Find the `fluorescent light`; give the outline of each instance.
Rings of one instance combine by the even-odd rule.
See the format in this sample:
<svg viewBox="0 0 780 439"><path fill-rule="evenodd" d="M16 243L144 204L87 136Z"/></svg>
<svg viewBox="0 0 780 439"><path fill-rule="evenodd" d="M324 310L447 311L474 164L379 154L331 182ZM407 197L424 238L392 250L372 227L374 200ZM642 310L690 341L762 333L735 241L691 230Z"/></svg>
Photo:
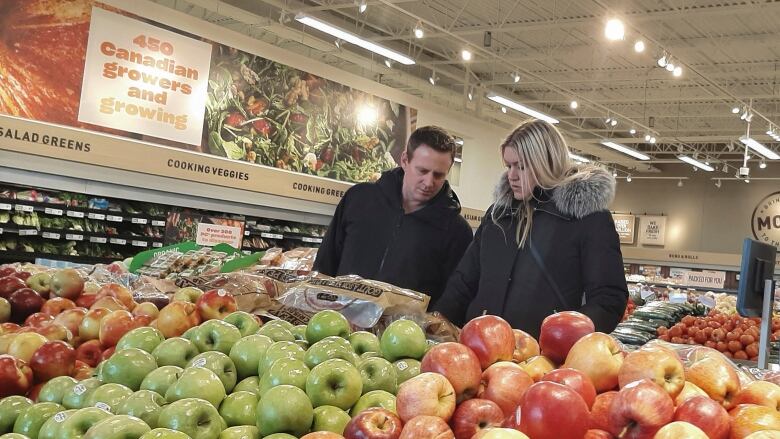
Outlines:
<svg viewBox="0 0 780 439"><path fill-rule="evenodd" d="M461 51L461 54L462 60L467 61L471 61L473 54L468 50L465 49Z"/></svg>
<svg viewBox="0 0 780 439"><path fill-rule="evenodd" d="M570 103L570 108L574 110L576 110L577 109L579 105L577 101L576 100L572 100Z"/></svg>
<svg viewBox="0 0 780 439"><path fill-rule="evenodd" d="M709 172L715 171L713 167L708 165L693 158L685 155L682 155L677 158L682 161Z"/></svg>
<svg viewBox="0 0 780 439"><path fill-rule="evenodd" d="M559 120L526 106L504 97L491 93L487 95L490 100L525 114L547 122L553 124L559 123Z"/></svg>
<svg viewBox="0 0 780 439"><path fill-rule="evenodd" d="M610 141L602 141L601 144L623 153L627 155L631 156L640 160L649 160L650 157L640 152L626 146Z"/></svg>
<svg viewBox="0 0 780 439"><path fill-rule="evenodd" d="M635 52L640 53L642 53L645 49L645 43L641 40L639 40L635 42L634 48Z"/></svg>
<svg viewBox="0 0 780 439"><path fill-rule="evenodd" d="M352 33L348 32L316 18L303 14L297 14L296 20L307 26L311 27L334 36L337 38L358 46L398 62L405 65L411 65L416 62L411 58L393 50L384 47L362 38Z"/></svg>
<svg viewBox="0 0 780 439"><path fill-rule="evenodd" d="M569 153L569 157L574 160L584 163L588 163L591 161L590 160L584 157L577 155L578 154Z"/></svg>
<svg viewBox="0 0 780 439"><path fill-rule="evenodd" d="M421 25L419 23L415 26L414 30L414 34L415 38L420 39L424 37L424 31Z"/></svg>
<svg viewBox="0 0 780 439"><path fill-rule="evenodd" d="M734 114L738 114L740 111L739 107L733 107L731 111L733 115Z"/></svg>
<svg viewBox="0 0 780 439"><path fill-rule="evenodd" d="M470 102L471 101L473 100L473 94L470 90L467 95L467 96Z"/></svg>
<svg viewBox="0 0 780 439"><path fill-rule="evenodd" d="M766 158L772 160L780 160L780 155L769 149L765 146L757 141L747 136L742 136L739 140L748 147L752 149Z"/></svg>
<svg viewBox="0 0 780 439"><path fill-rule="evenodd" d="M618 40L623 40L625 35L625 27L623 23L620 19L614 18L607 21L605 28L605 35L608 39L613 41Z"/></svg>
<svg viewBox="0 0 780 439"><path fill-rule="evenodd" d="M636 129L632 128L629 131L630 134L632 135L636 134Z"/></svg>

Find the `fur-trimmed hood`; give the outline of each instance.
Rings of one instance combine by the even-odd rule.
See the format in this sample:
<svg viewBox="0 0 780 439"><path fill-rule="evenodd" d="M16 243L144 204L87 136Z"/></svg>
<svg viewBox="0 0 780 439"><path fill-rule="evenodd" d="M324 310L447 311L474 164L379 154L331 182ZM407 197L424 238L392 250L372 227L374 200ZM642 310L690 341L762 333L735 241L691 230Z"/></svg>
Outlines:
<svg viewBox="0 0 780 439"><path fill-rule="evenodd" d="M579 165L574 167L569 176L558 186L548 191L544 191L545 197L539 202L552 202L558 212L566 216L580 219L598 211L607 210L614 198L616 182L613 176L604 168L594 165ZM513 199L512 191L505 171L502 175L494 193L494 203Z"/></svg>

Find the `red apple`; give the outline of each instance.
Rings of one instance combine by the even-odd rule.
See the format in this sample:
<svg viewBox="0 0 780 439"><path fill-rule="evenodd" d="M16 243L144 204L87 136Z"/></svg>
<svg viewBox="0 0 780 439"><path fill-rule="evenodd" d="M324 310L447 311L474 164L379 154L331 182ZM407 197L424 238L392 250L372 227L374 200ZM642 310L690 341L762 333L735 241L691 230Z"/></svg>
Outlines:
<svg viewBox="0 0 780 439"><path fill-rule="evenodd" d="M780 410L780 387L776 384L766 381L753 381L744 387L736 396L734 400L734 405L745 404L752 404L761 405Z"/></svg>
<svg viewBox="0 0 780 439"><path fill-rule="evenodd" d="M623 362L624 355L616 340L609 335L597 332L586 335L576 342L569 352L564 367L577 369L586 374L591 380L598 393L615 389L618 384L618 374Z"/></svg>
<svg viewBox="0 0 780 439"><path fill-rule="evenodd" d="M708 397L707 393L702 390L696 385L686 381L681 392L677 396L675 399L675 406L678 407L684 403L688 399L697 396L703 396Z"/></svg>
<svg viewBox="0 0 780 439"><path fill-rule="evenodd" d="M163 334L167 338L176 337L181 335L187 330L199 324L201 320L194 303L179 301L174 301L162 309L157 319L157 327Z"/></svg>
<svg viewBox="0 0 780 439"><path fill-rule="evenodd" d="M676 421L683 421L694 425L701 429L710 439L724 439L728 438L730 427L730 419L727 411L718 403L706 396L694 396L686 401L676 409L674 419Z"/></svg>
<svg viewBox="0 0 780 439"><path fill-rule="evenodd" d="M513 329L513 333L515 338L515 347L512 361L519 363L525 361L535 356L540 355L540 348L538 342L530 335L524 331L517 329Z"/></svg>
<svg viewBox="0 0 780 439"><path fill-rule="evenodd" d="M637 439L651 438L660 428L673 420L674 414L673 400L665 390L650 380L636 381L625 386L620 390L610 406L609 421L609 431L620 438Z"/></svg>
<svg viewBox="0 0 780 439"><path fill-rule="evenodd" d="M618 393L617 391L609 391L598 395L597 395L592 406L590 416L590 428L600 430L609 430L609 414L611 405Z"/></svg>
<svg viewBox="0 0 780 439"><path fill-rule="evenodd" d="M709 439L707 435L701 429L694 425L687 422L676 421L666 425L659 429L653 438L654 439L679 439L683 438L688 439Z"/></svg>
<svg viewBox="0 0 780 439"><path fill-rule="evenodd" d="M430 372L424 372L402 383L399 387L396 399L396 406L399 417L405 422L419 415L425 415L438 416L448 422L451 418L456 406L456 399L454 389L447 379L442 375Z"/></svg>
<svg viewBox="0 0 780 439"><path fill-rule="evenodd" d="M469 399L459 404L456 409L450 422L456 439L469 439L483 429L501 426L505 416L502 410L498 405L491 401L483 399Z"/></svg>
<svg viewBox="0 0 780 439"><path fill-rule="evenodd" d="M203 320L216 319L222 319L231 313L237 311L237 302L231 293L223 289L205 291L196 301L197 308L200 315Z"/></svg>
<svg viewBox="0 0 780 439"><path fill-rule="evenodd" d="M83 317L78 330L78 335L81 340L87 340L98 339L100 326L102 319L109 315L112 311L106 308L92 308Z"/></svg>
<svg viewBox="0 0 780 439"><path fill-rule="evenodd" d="M479 390L482 373L479 360L472 350L463 344L451 342L446 342L434 346L425 354L420 367L421 372L434 372L445 376L455 389L457 403L474 397ZM200 298L206 297L207 292Z"/></svg>
<svg viewBox="0 0 780 439"><path fill-rule="evenodd" d="M752 433L744 438L746 439L780 439L780 431L776 430L763 430Z"/></svg>
<svg viewBox="0 0 780 439"><path fill-rule="evenodd" d="M12 274L12 276L14 276L24 281L26 281L30 276L31 278L32 273L25 271L16 271L18 272Z"/></svg>
<svg viewBox="0 0 780 439"><path fill-rule="evenodd" d="M539 339L539 343L542 355L544 355L556 364L560 364L565 361L570 350L575 343L584 336L595 332L595 327L591 319L587 316L581 313L574 311L564 311L546 317L542 322Z"/></svg>
<svg viewBox="0 0 780 439"><path fill-rule="evenodd" d="M96 294L98 300L107 297L111 297L117 299L126 309L131 310L135 307L136 304L130 291L122 285L114 283L109 283L100 288Z"/></svg>
<svg viewBox="0 0 780 439"><path fill-rule="evenodd" d="M481 368L485 369L495 362L512 360L515 347L515 341L514 334L510 325L505 320L500 317L491 315L485 315L473 319L464 325L459 337L459 342L469 347L476 355L480 362Z"/></svg>
<svg viewBox="0 0 780 439"><path fill-rule="evenodd" d="M618 374L619 386L623 387L629 383L643 379L649 379L665 389L673 399L681 392L685 383L685 374L683 364L674 352L668 349L659 347L646 347L630 353L625 358Z"/></svg>
<svg viewBox="0 0 780 439"><path fill-rule="evenodd" d="M84 342L76 348L76 360L81 361L91 367L96 367L102 358L102 347L99 340L95 339Z"/></svg>
<svg viewBox="0 0 780 439"><path fill-rule="evenodd" d="M356 416L351 419L344 429L344 439L399 439L403 426L402 422L396 414L386 409L377 407L372 407L361 412Z"/></svg>
<svg viewBox="0 0 780 439"><path fill-rule="evenodd" d="M29 288L21 288L12 293L8 299L12 308L12 319L17 322L22 322L30 315L40 311L45 301L37 292Z"/></svg>
<svg viewBox="0 0 780 439"><path fill-rule="evenodd" d="M0 265L0 278L13 275L13 274L17 273L17 271L15 267L11 265L7 264L2 264L4 265Z"/></svg>
<svg viewBox="0 0 780 439"><path fill-rule="evenodd" d="M485 429L476 434L472 439L530 439L526 435L514 429L504 428L492 428L488 429Z"/></svg>
<svg viewBox="0 0 780 439"><path fill-rule="evenodd" d="M109 359L115 352L116 346L111 346L103 351L101 355L101 361L104 361Z"/></svg>
<svg viewBox="0 0 780 439"><path fill-rule="evenodd" d="M435 416L417 416L405 423L399 439L454 439L454 434L446 422L439 417Z"/></svg>
<svg viewBox="0 0 780 439"><path fill-rule="evenodd" d="M33 385L28 391L26 395L27 398L34 402L38 402L39 395L42 388L46 383L44 382L40 382L38 383Z"/></svg>
<svg viewBox="0 0 780 439"><path fill-rule="evenodd" d="M521 368L515 367L501 366L499 362L485 370L482 374L482 385L478 397L489 400L497 404L501 409L505 417L510 416L522 400L522 398L526 391L534 382L530 375Z"/></svg>
<svg viewBox="0 0 780 439"><path fill-rule="evenodd" d="M0 277L0 296L6 299L10 298L11 294L19 289L26 288L25 282L17 277L13 276L6 276L4 277Z"/></svg>
<svg viewBox="0 0 780 439"><path fill-rule="evenodd" d="M577 392L583 399L590 410L594 403L596 396L596 392L595 388L587 375L582 372L575 369L567 368L561 368L548 373L541 378L541 381L546 381L555 382L566 386Z"/></svg>
<svg viewBox="0 0 780 439"><path fill-rule="evenodd" d="M604 430L596 429L589 429L586 433L583 439L613 439L614 437L612 434Z"/></svg>
<svg viewBox="0 0 780 439"><path fill-rule="evenodd" d="M75 349L64 341L49 341L36 350L31 359L29 364L33 371L35 379L39 382L46 381L57 376L65 375L70 376L73 372L75 366L76 354Z"/></svg>
<svg viewBox="0 0 780 439"><path fill-rule="evenodd" d="M1 324L0 325L0 334L5 334L12 333L16 332L21 328L19 324L11 322L6 322Z"/></svg>
<svg viewBox="0 0 780 439"><path fill-rule="evenodd" d="M743 439L749 435L758 431L767 430L780 430L780 414L774 409L768 407L750 404L743 404L736 407L730 411L731 425L730 439Z"/></svg>
<svg viewBox="0 0 780 439"><path fill-rule="evenodd" d="M78 297L82 293L84 286L84 280L78 272L74 269L63 269L55 272L51 278L51 293L56 296L67 298L72 300Z"/></svg>
<svg viewBox="0 0 780 439"><path fill-rule="evenodd" d="M67 328L62 325L55 322L51 323L43 324L42 326L35 328L35 332L45 337L51 341L64 341L73 344L73 335Z"/></svg>
<svg viewBox="0 0 780 439"><path fill-rule="evenodd" d="M527 372L534 382L538 382L546 374L555 369L555 365L548 359L542 355L538 355L527 360L519 365L523 370Z"/></svg>
<svg viewBox="0 0 780 439"><path fill-rule="evenodd" d="M300 437L300 439L344 439L344 437L340 434L327 431L319 431L310 433ZM244 437L246 436L241 436Z"/></svg>
<svg viewBox="0 0 780 439"><path fill-rule="evenodd" d="M520 431L534 439L582 439L589 427L589 415L588 408L581 396L572 389L558 383L543 381L534 384L527 390L518 410L520 414Z"/></svg>
<svg viewBox="0 0 780 439"><path fill-rule="evenodd" d="M99 339L104 348L114 346L124 334L139 326L129 311L123 310L118 310L112 312L101 320L99 332Z"/></svg>
<svg viewBox="0 0 780 439"><path fill-rule="evenodd" d="M147 316L153 319L157 318L159 314L159 309L153 302L149 302L138 303L131 313L135 316Z"/></svg>
<svg viewBox="0 0 780 439"><path fill-rule="evenodd" d="M94 304L98 298L96 294L83 294L76 299L75 300L75 304L80 307L91 309Z"/></svg>
<svg viewBox="0 0 780 439"><path fill-rule="evenodd" d="M12 395L25 395L32 386L33 380L33 373L31 368L24 361L6 354L0 355L0 399Z"/></svg>
<svg viewBox="0 0 780 439"><path fill-rule="evenodd" d="M113 311L118 310L128 310L128 308L122 304L119 300L113 297L109 297L105 296L97 299L90 307L90 309L101 308L105 308L109 309Z"/></svg>
<svg viewBox="0 0 780 439"><path fill-rule="evenodd" d="M54 316L44 312L37 312L28 316L24 321L23 325L29 327L37 327L47 323L50 323L54 321Z"/></svg>
<svg viewBox="0 0 780 439"><path fill-rule="evenodd" d="M83 362L76 359L74 370L71 376L75 379L79 381L92 377L94 372L94 368Z"/></svg>
<svg viewBox="0 0 780 439"><path fill-rule="evenodd" d="M75 336L79 335L79 329L82 321L88 311L84 308L76 307L77 308L68 309L56 316L54 322L65 326Z"/></svg>
<svg viewBox="0 0 780 439"><path fill-rule="evenodd" d="M700 388L711 398L723 405L726 410L729 410L735 406L733 400L740 391L741 387L739 378L734 367L729 364L726 360L715 357L707 356L693 362L686 371L686 379Z"/></svg>
<svg viewBox="0 0 780 439"><path fill-rule="evenodd" d="M55 316L66 310L71 309L76 307L76 304L72 300L61 297L55 297L46 301L42 307L41 312L49 314Z"/></svg>

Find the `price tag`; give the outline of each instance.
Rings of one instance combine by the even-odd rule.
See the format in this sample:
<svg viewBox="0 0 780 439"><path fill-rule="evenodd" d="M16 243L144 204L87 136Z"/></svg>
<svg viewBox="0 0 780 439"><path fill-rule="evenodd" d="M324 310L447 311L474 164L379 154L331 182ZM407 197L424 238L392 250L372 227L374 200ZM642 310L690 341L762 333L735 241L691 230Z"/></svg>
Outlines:
<svg viewBox="0 0 780 439"><path fill-rule="evenodd" d="M322 239L320 238L302 237L303 242L314 243L322 243Z"/></svg>
<svg viewBox="0 0 780 439"><path fill-rule="evenodd" d="M27 212L33 212L34 210L33 206L17 204L16 206L15 204L15 209L16 211Z"/></svg>
<svg viewBox="0 0 780 439"><path fill-rule="evenodd" d="M161 248L163 245L162 243L158 242L154 242L153 245L153 247L157 248Z"/></svg>
<svg viewBox="0 0 780 439"><path fill-rule="evenodd" d="M687 293L683 292L672 292L669 296L669 302L672 303L686 303L687 301Z"/></svg>
<svg viewBox="0 0 780 439"><path fill-rule="evenodd" d="M285 237L284 236L280 234L262 233L261 232L261 237L271 239L282 239Z"/></svg>
<svg viewBox="0 0 780 439"><path fill-rule="evenodd" d="M45 213L51 215L61 216L63 215L63 211L62 209L48 208L48 207L44 209L44 211Z"/></svg>
<svg viewBox="0 0 780 439"><path fill-rule="evenodd" d="M105 237L94 237L94 236L89 238L89 242L94 243L98 243L102 244L107 242L107 238Z"/></svg>
<svg viewBox="0 0 780 439"><path fill-rule="evenodd" d="M148 245L149 244L145 241L133 240L132 242L132 246L141 247L147 247Z"/></svg>
<svg viewBox="0 0 780 439"><path fill-rule="evenodd" d="M397 368L401 371L403 371L409 367L408 363L405 361L400 361L396 363Z"/></svg>
<svg viewBox="0 0 780 439"><path fill-rule="evenodd" d="M111 244L126 245L127 241L125 239L115 238L110 238L110 242Z"/></svg>
<svg viewBox="0 0 780 439"><path fill-rule="evenodd" d="M78 241L82 241L84 237L82 236L84 235L76 234L66 234L66 240Z"/></svg>
<svg viewBox="0 0 780 439"><path fill-rule="evenodd" d="M148 222L149 221L145 218L137 218L133 217L135 218L131 218L131 223L134 224L147 224Z"/></svg>
<svg viewBox="0 0 780 439"><path fill-rule="evenodd" d="M707 296L703 295L699 295L701 296L698 296L699 303L711 309L716 307L716 302L714 298Z"/></svg>
<svg viewBox="0 0 780 439"><path fill-rule="evenodd" d="M107 215L106 218L107 221L116 222L121 222L123 221L123 217L119 216L111 215Z"/></svg>
<svg viewBox="0 0 780 439"><path fill-rule="evenodd" d="M75 211L70 211L70 210L66 212L66 214L68 217L79 218L84 218L85 214L83 212Z"/></svg>
<svg viewBox="0 0 780 439"><path fill-rule="evenodd" d="M48 239L52 239L56 240L60 239L60 233L44 232L42 234L42 237Z"/></svg>
<svg viewBox="0 0 780 439"><path fill-rule="evenodd" d="M12 209L12 205L10 204L4 203L0 203L0 210L10 210Z"/></svg>
<svg viewBox="0 0 780 439"><path fill-rule="evenodd" d="M35 236L38 234L38 230L34 229L22 229L18 231L18 234L21 236Z"/></svg>
<svg viewBox="0 0 780 439"><path fill-rule="evenodd" d="M243 250L242 252L246 255L251 255L252 253L251 251L247 250Z"/></svg>
<svg viewBox="0 0 780 439"><path fill-rule="evenodd" d="M95 213L89 213L88 216L89 219L100 220L104 220L106 219L106 215L105 214Z"/></svg>
<svg viewBox="0 0 780 439"><path fill-rule="evenodd" d="M0 234L3 234L3 230L4 229L0 228Z"/></svg>
<svg viewBox="0 0 780 439"><path fill-rule="evenodd" d="M151 225L153 226L164 227L165 225L165 221L157 220L152 220Z"/></svg>

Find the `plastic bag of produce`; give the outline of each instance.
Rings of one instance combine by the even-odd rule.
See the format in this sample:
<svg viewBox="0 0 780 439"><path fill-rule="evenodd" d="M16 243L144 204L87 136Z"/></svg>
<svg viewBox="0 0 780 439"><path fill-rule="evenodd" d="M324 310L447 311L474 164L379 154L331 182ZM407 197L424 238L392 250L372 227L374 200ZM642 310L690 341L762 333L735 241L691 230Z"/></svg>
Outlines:
<svg viewBox="0 0 780 439"><path fill-rule="evenodd" d="M736 363L715 349L704 346L676 344L670 343L660 340L653 340L644 346L660 346L674 351L680 359L687 370L693 363L706 357L714 357L722 360L734 370L739 378L740 382L743 387L757 379L755 375L749 372L749 368L743 365Z"/></svg>

